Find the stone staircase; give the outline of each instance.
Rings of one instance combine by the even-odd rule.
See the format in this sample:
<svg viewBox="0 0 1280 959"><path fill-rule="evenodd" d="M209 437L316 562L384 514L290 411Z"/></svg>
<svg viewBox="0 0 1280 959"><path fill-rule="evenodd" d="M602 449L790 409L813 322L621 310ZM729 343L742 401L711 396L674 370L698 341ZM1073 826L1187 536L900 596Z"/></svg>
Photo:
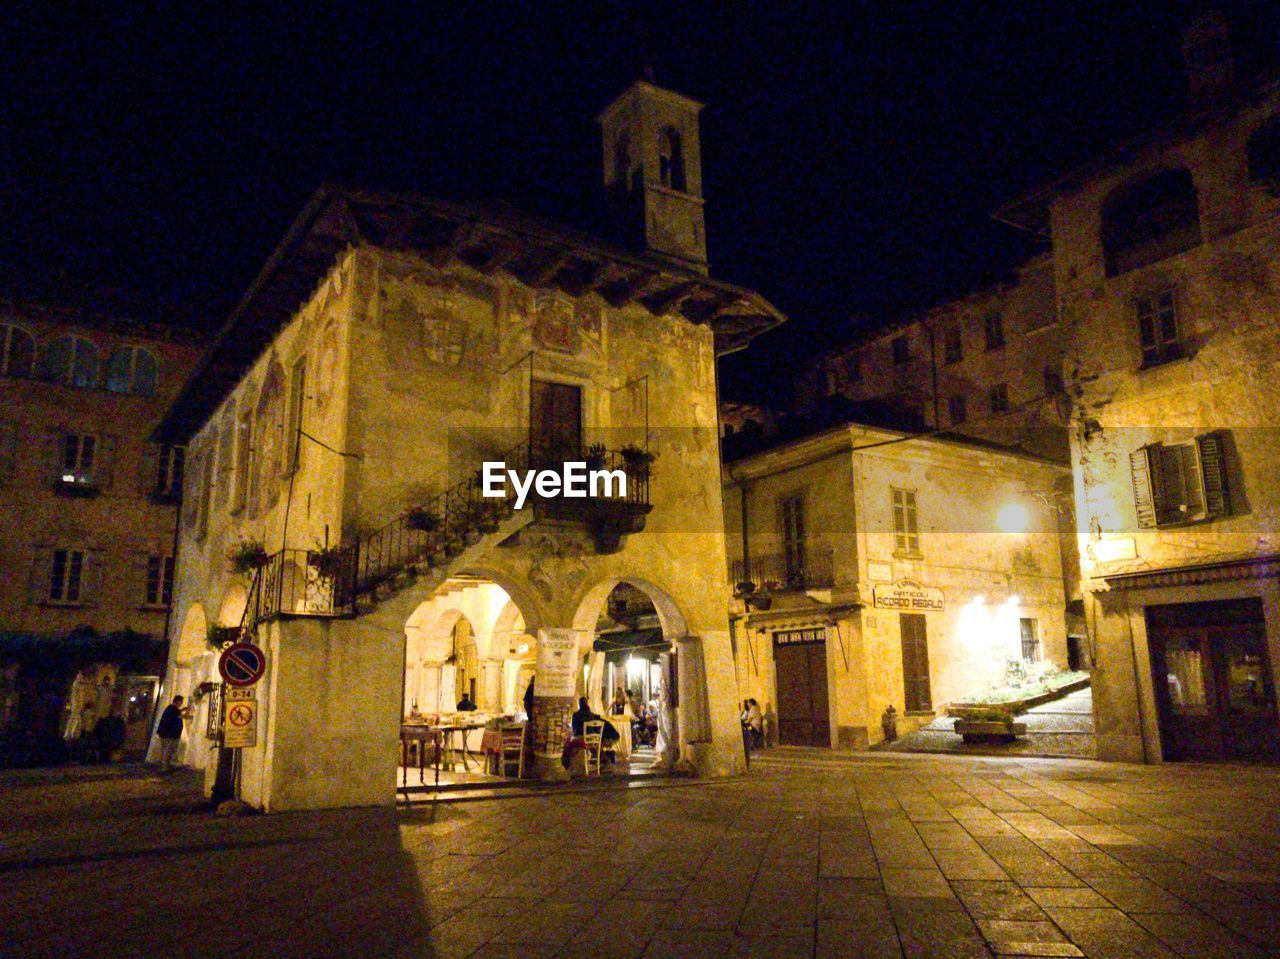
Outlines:
<svg viewBox="0 0 1280 959"><path fill-rule="evenodd" d="M954 730L955 717L940 716L929 724L892 742L880 743L875 749L888 752L918 752L960 754L1058 757L1091 759L1096 757L1091 687L1086 687L1049 702L1032 708L1016 717L1027 725L1027 735L1007 744L967 744Z"/></svg>

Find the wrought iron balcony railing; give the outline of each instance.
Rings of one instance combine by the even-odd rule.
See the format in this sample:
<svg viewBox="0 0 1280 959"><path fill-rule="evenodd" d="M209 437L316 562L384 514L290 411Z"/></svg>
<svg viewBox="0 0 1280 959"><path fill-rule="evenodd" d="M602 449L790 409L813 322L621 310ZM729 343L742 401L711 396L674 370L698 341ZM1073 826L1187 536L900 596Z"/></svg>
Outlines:
<svg viewBox="0 0 1280 959"><path fill-rule="evenodd" d="M834 582L832 547L807 546L791 553L754 556L748 564L739 559L731 562L730 580L738 594L795 591L831 587Z"/></svg>

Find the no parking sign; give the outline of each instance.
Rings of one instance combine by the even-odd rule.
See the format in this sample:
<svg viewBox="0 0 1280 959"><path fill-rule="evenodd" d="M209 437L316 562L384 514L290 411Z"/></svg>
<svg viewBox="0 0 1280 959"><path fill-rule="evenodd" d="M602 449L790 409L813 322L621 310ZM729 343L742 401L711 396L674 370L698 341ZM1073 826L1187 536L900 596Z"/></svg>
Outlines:
<svg viewBox="0 0 1280 959"><path fill-rule="evenodd" d="M229 685L235 687L245 687L254 685L262 678L266 668L266 654L253 643L237 642L226 648L222 653L219 660L219 671L224 681Z"/></svg>

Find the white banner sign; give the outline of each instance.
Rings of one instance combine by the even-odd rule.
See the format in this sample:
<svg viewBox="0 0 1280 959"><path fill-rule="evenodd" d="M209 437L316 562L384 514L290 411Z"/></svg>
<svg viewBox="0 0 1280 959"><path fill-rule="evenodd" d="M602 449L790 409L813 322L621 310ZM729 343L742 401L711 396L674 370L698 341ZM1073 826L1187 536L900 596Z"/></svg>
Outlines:
<svg viewBox="0 0 1280 959"><path fill-rule="evenodd" d="M906 611L942 611L944 607L943 592L939 589L926 587L915 581L902 579L890 584L875 584L873 591L874 608Z"/></svg>
<svg viewBox="0 0 1280 959"><path fill-rule="evenodd" d="M538 633L535 681L535 694L540 697L572 698L577 690L577 676L579 664L578 649L578 634L575 629L540 629Z"/></svg>

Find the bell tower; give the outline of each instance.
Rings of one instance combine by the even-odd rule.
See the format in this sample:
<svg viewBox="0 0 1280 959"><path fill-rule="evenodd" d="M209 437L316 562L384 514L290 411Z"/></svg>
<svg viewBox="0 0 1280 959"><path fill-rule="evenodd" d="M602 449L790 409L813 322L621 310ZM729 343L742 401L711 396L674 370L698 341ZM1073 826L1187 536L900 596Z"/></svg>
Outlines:
<svg viewBox="0 0 1280 959"><path fill-rule="evenodd" d="M706 274L707 264L700 162L699 113L704 104L644 80L637 80L597 116L603 139L603 178L630 238L642 242L645 251Z"/></svg>

